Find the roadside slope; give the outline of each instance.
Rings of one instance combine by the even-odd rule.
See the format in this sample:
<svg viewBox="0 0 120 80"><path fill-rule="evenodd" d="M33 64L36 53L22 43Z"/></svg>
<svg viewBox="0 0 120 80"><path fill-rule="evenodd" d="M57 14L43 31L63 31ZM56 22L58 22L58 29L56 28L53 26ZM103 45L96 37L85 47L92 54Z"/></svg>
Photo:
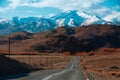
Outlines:
<svg viewBox="0 0 120 80"><path fill-rule="evenodd" d="M3 77L15 74L26 72L30 72L30 67L29 66L19 62L15 60L9 58L2 55L0 55L0 78Z"/></svg>

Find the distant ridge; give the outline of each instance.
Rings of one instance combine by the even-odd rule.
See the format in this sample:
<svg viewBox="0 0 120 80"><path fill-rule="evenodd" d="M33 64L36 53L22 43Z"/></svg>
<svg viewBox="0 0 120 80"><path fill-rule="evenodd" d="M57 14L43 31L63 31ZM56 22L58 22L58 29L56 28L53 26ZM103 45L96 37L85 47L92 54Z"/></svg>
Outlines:
<svg viewBox="0 0 120 80"><path fill-rule="evenodd" d="M80 12L76 10L71 10L73 11L67 11L60 14L56 15L52 17L46 17L48 18L42 17L28 17L24 18L14 17L11 19L2 19L1 17L0 22L0 35L9 34L11 33L24 31L32 33L36 33L54 29L62 26L66 26L68 28L81 26L86 25L84 26L89 25L104 24L120 25L120 19L118 14L117 17L112 17L109 15L103 18L99 17L99 16L92 14L94 15L91 15L84 11L80 11ZM110 16L110 20L109 18Z"/></svg>
<svg viewBox="0 0 120 80"><path fill-rule="evenodd" d="M81 52L87 52L96 50L100 48L120 48L120 26L108 25L91 25L87 26L84 26L72 28L60 27L50 31L46 31L37 33L18 32L10 35L11 43L11 52L43 52L52 53L68 51L72 53ZM0 50L5 51L7 52L8 48L8 36L3 36L5 37L0 37Z"/></svg>

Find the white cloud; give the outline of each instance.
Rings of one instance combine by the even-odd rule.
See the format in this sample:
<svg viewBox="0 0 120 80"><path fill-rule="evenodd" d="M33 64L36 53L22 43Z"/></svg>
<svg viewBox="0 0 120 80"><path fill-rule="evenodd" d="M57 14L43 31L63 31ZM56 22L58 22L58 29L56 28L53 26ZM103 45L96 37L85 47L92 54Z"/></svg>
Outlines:
<svg viewBox="0 0 120 80"><path fill-rule="evenodd" d="M52 17L56 15L52 13L47 15L49 16L47 17Z"/></svg>
<svg viewBox="0 0 120 80"><path fill-rule="evenodd" d="M9 6L5 8L2 8L2 10L0 10L0 12L5 11L10 9L14 9L19 6L27 6L34 7L38 7L42 8L43 7L53 7L58 8L62 10L67 10L78 9L76 10L85 9L89 9L90 7L95 5L104 1L105 0L8 0L12 3L10 4L9 5Z"/></svg>
<svg viewBox="0 0 120 80"><path fill-rule="evenodd" d="M4 12L8 11L7 12L12 9L14 9L20 6L24 6L35 7L39 8L48 7L52 7L57 8L64 11L71 10L75 10L73 9L77 10L82 11L80 10L85 11L87 11L89 13L94 13L98 15L99 13L99 16L103 17L107 15L112 13L114 10L115 9L111 10L110 8L107 8L103 6L99 5L99 3L101 3L105 1L106 0L9 0L9 2L11 2L7 7L3 8L0 7L0 12ZM120 9L120 6L117 6L114 8L119 9Z"/></svg>
<svg viewBox="0 0 120 80"><path fill-rule="evenodd" d="M23 0L8 0L12 3L8 6L13 9L14 9L22 3L21 1Z"/></svg>
<svg viewBox="0 0 120 80"><path fill-rule="evenodd" d="M22 4L26 6L40 7L53 7L58 8L62 10L76 9L80 10L78 9L88 8L103 1L104 0L75 0L77 1L73 0L42 0L42 1L35 3L30 3Z"/></svg>
<svg viewBox="0 0 120 80"><path fill-rule="evenodd" d="M105 7L101 7L101 8L94 9L87 12L91 12L98 15L102 17L112 13L112 10L110 9Z"/></svg>
<svg viewBox="0 0 120 80"><path fill-rule="evenodd" d="M0 12L5 12L11 9L14 9L21 4L21 0L7 0L10 2L8 6L6 7L2 7L4 8L0 7Z"/></svg>
<svg viewBox="0 0 120 80"><path fill-rule="evenodd" d="M10 9L9 7L3 8L0 7L0 12L6 13L5 12Z"/></svg>
<svg viewBox="0 0 120 80"><path fill-rule="evenodd" d="M120 11L120 5L116 5L115 7L112 7L113 10Z"/></svg>
<svg viewBox="0 0 120 80"><path fill-rule="evenodd" d="M5 12L5 10L4 9L0 7L0 12Z"/></svg>

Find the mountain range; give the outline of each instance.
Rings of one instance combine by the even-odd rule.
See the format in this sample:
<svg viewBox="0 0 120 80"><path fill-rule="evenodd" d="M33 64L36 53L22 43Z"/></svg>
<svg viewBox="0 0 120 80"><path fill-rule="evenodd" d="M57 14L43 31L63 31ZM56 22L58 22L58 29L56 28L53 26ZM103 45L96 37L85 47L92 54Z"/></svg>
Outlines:
<svg viewBox="0 0 120 80"><path fill-rule="evenodd" d="M41 32L49 30L52 30L59 27L64 26L67 28L76 27L83 26L92 25L105 24L120 25L120 21L118 17L113 17L109 20L107 20L109 16L107 16L103 18L100 17L96 15L91 15L86 12L83 11L79 12L77 10L73 10L71 11L67 11L59 14L52 17L46 17L48 18L42 17L23 17L25 18L14 17L11 19L2 19L1 17L0 22L0 35L8 34L16 32L20 32L23 31L33 33Z"/></svg>

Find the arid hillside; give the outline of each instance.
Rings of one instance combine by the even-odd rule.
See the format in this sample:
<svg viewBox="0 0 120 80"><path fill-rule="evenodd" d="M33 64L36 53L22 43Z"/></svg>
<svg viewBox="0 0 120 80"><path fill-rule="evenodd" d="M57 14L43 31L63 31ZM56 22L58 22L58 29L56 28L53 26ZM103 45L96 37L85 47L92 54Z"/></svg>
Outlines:
<svg viewBox="0 0 120 80"><path fill-rule="evenodd" d="M89 52L89 53L85 55L86 54L82 54L81 61L83 62L81 62L85 70L89 77L90 76L92 78L94 78L94 80L120 80L120 48L102 48L94 52Z"/></svg>
<svg viewBox="0 0 120 80"><path fill-rule="evenodd" d="M92 51L96 50L100 48L120 48L120 26L108 25L91 25L87 26L83 26L74 28L71 28L61 27L51 31L49 31L37 33L32 34L32 33L21 32L12 34L10 36L10 48L11 53L24 52L47 52L51 53L56 52L61 52L68 51L72 53L80 52L84 52ZM6 52L7 54L8 50L9 37L8 35L6 36L1 36L0 39L0 51L2 52Z"/></svg>

